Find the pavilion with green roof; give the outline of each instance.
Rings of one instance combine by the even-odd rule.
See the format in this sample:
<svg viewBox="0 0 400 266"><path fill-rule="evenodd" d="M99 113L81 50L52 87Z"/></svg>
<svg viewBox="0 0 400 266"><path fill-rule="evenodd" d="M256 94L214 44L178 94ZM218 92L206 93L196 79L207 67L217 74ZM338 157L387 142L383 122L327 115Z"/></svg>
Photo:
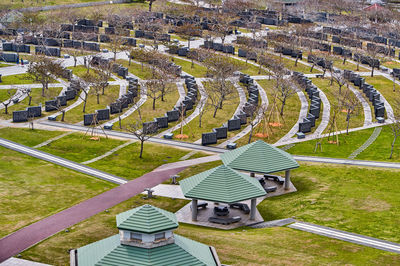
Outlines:
<svg viewBox="0 0 400 266"><path fill-rule="evenodd" d="M181 189L185 197L192 199L192 220L197 221L198 200L202 200L214 202L231 204L241 202L247 200L251 200L250 215L250 220L254 220L256 211L256 199L265 196L266 192L257 179L253 178L249 176L234 170L227 166L223 165L217 167L185 179L179 182Z"/></svg>
<svg viewBox="0 0 400 266"><path fill-rule="evenodd" d="M293 157L288 153L263 141L259 140L231 151L228 151L220 155L223 163L227 166L236 170L242 171L251 172L253 177L255 173L267 174L276 172L285 171L285 190L289 189L290 181L290 170L300 167L299 165Z"/></svg>
<svg viewBox="0 0 400 266"><path fill-rule="evenodd" d="M70 251L70 265L77 266L110 265L120 266L129 265L221 265L217 253L213 247L197 242L175 234L172 232L179 226L175 214L150 205L144 205L120 214L116 217L119 234L107 238Z"/></svg>

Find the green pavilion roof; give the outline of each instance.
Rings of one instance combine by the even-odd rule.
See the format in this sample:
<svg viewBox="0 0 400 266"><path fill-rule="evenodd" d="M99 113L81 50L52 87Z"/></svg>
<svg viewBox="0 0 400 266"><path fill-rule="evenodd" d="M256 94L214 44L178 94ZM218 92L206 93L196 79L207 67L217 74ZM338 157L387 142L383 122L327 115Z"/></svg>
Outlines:
<svg viewBox="0 0 400 266"><path fill-rule="evenodd" d="M154 233L167 230L174 229L178 227L178 223L175 214L147 204L131 210L121 213L116 216L117 224L118 228L137 232L148 233Z"/></svg>
<svg viewBox="0 0 400 266"><path fill-rule="evenodd" d="M257 141L234 150L223 153L220 156L224 164L234 169L265 174L287 170L300 167L290 154L282 150L262 141Z"/></svg>
<svg viewBox="0 0 400 266"><path fill-rule="evenodd" d="M238 172L224 165L222 165L180 181L180 186L185 196L184 197L224 203L233 203L259 197L266 195L266 192L260 184L258 180L247 175Z"/></svg>
<svg viewBox="0 0 400 266"><path fill-rule="evenodd" d="M121 266L136 265L143 265L143 266L158 265L216 265L214 258L209 246L183 237L178 235L174 234L175 242L170 244L149 249L120 244L120 236L116 235L93 243L77 249L78 266L109 265Z"/></svg>

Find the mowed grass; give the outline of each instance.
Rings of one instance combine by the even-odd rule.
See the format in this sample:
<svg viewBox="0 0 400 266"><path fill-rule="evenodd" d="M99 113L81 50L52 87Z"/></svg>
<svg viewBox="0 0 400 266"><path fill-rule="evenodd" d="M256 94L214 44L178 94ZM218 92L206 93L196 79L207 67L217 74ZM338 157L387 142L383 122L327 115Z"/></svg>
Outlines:
<svg viewBox="0 0 400 266"><path fill-rule="evenodd" d="M105 109L110 103L115 102L119 97L120 85L109 85L105 90L105 94L103 95L101 94L99 98L99 105L97 102L97 97L93 88L89 92L86 107L85 113L83 113L83 102L79 105L65 113L65 122L70 123L75 123L83 121L83 115L93 113L97 110L101 109Z"/></svg>
<svg viewBox="0 0 400 266"><path fill-rule="evenodd" d="M182 67L182 71L183 71L195 77L199 77L198 78L202 77L206 77L207 69L207 68L197 63L192 64L190 61L185 60L175 57L173 57L172 60L174 63Z"/></svg>
<svg viewBox="0 0 400 266"><path fill-rule="evenodd" d="M131 62L131 64L129 67L129 63L127 60L119 59L115 61L125 67L127 67L129 72L141 79L148 80L146 79L150 79L153 77L152 70L149 66L144 63L143 66L134 62Z"/></svg>
<svg viewBox="0 0 400 266"><path fill-rule="evenodd" d="M265 70L260 68L257 64L255 66L253 61L249 60L248 61L247 63L244 61L238 59L234 59L237 60L240 68L240 72L247 74L251 76L263 75L267 75L269 73ZM234 58L233 56L232 58Z"/></svg>
<svg viewBox="0 0 400 266"><path fill-rule="evenodd" d="M199 115L187 124L184 124L183 130L183 134L187 134L188 138L182 140L192 142L201 139L202 133L211 132L213 128L221 127L225 123L232 117L239 103L239 98L237 90L233 87L233 93L229 97L229 99L225 100L223 104L223 108L218 110L216 114L215 118L213 117L214 111L214 107L211 105L205 107L205 110L201 120L201 129L199 126ZM180 128L179 130L173 131L174 135L180 134ZM202 83L205 87L210 86L207 82ZM211 99L207 99L210 103L211 103ZM228 85L233 86L233 83ZM218 141L225 141L225 139L221 139L223 140Z"/></svg>
<svg viewBox="0 0 400 266"><path fill-rule="evenodd" d="M175 84L171 83L173 84L168 84L168 93L164 97L164 101L161 101L161 98L156 100L156 107L153 111L153 101L149 96L146 101L140 108L140 114L143 122L148 122L152 121L157 117L163 117L166 112L172 110L174 106L179 98L179 93ZM138 110L137 110L129 116L125 118L121 121L122 129L129 129L129 125L135 125L140 119ZM119 122L117 121L114 125L114 129L119 129Z"/></svg>
<svg viewBox="0 0 400 266"><path fill-rule="evenodd" d="M178 161L183 156L190 152L190 151L182 149L174 148L170 146L155 144L147 142L144 145L143 158L139 158L140 146L140 142L135 142L121 149L109 156L88 165L88 166L116 175L128 179L134 179L147 173L164 164Z"/></svg>
<svg viewBox="0 0 400 266"><path fill-rule="evenodd" d="M215 247L222 263L232 265L326 265L346 264L363 265L392 265L397 263L400 257L398 254L392 253L308 233L284 227L257 229L246 227L230 230L221 230L190 225L181 223L175 233ZM115 223L115 215L143 204L150 204L175 213L189 201L159 197L149 200L143 200L139 194L131 199L115 206L108 211L100 213L70 228L68 232L61 232L23 252L21 258L56 265L63 265L68 264L69 258L68 250L86 245L118 233ZM275 206L270 208L275 212L279 212L281 216L288 217L287 212L280 212L293 204L280 198L300 194L298 198L304 197L308 200L312 191L307 191L292 193L281 197L268 199L260 204L269 206L269 201L281 203L280 209ZM312 180L311 185L317 187L315 193L325 193L324 187L313 183L318 181ZM306 183L303 179L308 179L299 176L296 171L296 185ZM264 213L264 205L260 208ZM322 183L329 179L323 178ZM207 164L210 169L213 165Z"/></svg>
<svg viewBox="0 0 400 266"><path fill-rule="evenodd" d="M86 67L82 65L79 65L75 67L68 67L68 69L71 69L74 75L79 76L77 77L82 77L87 74L87 69ZM94 74L96 72L92 69L94 68L89 68L89 72L90 74ZM108 81L115 81L115 79L111 77L110 77Z"/></svg>
<svg viewBox="0 0 400 266"><path fill-rule="evenodd" d="M24 110L28 107L31 106L36 106L40 105L45 106L45 102L53 99L59 95L62 89L62 87L50 87L45 91L45 95L43 98L42 93L42 88L32 88L31 91L31 96L32 98L30 106L29 103L29 98L28 96L20 102L9 107L8 110L8 114L5 114L5 109L1 111L0 118L5 119L12 119L12 113L13 111ZM42 112L42 116L45 116L50 113Z"/></svg>
<svg viewBox="0 0 400 266"><path fill-rule="evenodd" d="M365 77L365 81L369 84L374 86L375 89L379 91L394 109L397 105L396 98L398 98L400 91L400 86L396 84L395 85L395 93L393 90L393 81L384 77L385 76L376 76L372 77Z"/></svg>
<svg viewBox="0 0 400 266"><path fill-rule="evenodd" d="M77 3L93 2L97 2L102 0L52 0L48 1L26 0L22 2L20 1L7 0L3 0L0 5L0 7L10 7L14 9L18 8L35 7L51 5L74 4Z"/></svg>
<svg viewBox="0 0 400 266"><path fill-rule="evenodd" d="M274 89L276 81L274 80L258 80L259 85L264 89L267 95L269 103L267 110L265 113L265 120L261 121L258 126L255 126L251 142L259 140L262 140L269 143L274 143L288 133L298 120L301 104L297 93L293 94L288 98L284 108L283 118L279 113L281 109L282 103L276 98L276 106L277 107L273 108L273 104L275 92ZM247 134L242 138L235 142L240 146L248 144L249 134ZM275 127L274 125L269 126L267 125L269 117L271 117L270 123L280 123L283 125ZM256 133L263 133L268 134L268 137L264 138L263 137L255 136Z"/></svg>
<svg viewBox="0 0 400 266"><path fill-rule="evenodd" d="M18 74L14 75L2 76L2 81L0 84L1 85L15 85L28 84L41 83L38 81L34 81L33 77L31 75L27 74Z"/></svg>
<svg viewBox="0 0 400 266"><path fill-rule="evenodd" d="M69 257L68 250L77 248L119 233L116 225L116 220L115 216L120 213L145 204L150 204L174 213L190 201L184 200L159 197L146 200L142 198L142 195L138 195L109 209L109 212L102 212L91 217L90 218L75 225L70 228L68 233L63 231L41 242L22 253L22 258L54 265L67 265L69 262Z"/></svg>
<svg viewBox="0 0 400 266"><path fill-rule="evenodd" d="M314 78L312 80L313 84L323 91L328 99L331 105L330 117L331 121L335 111L339 113L336 114L336 130L333 126L333 131L338 131L346 129L347 125L346 116L347 118L346 108L344 107L340 108L340 110L335 106L339 106L338 98L339 92L339 87L335 81L331 86L330 79ZM350 118L349 128L361 127L364 122L364 112L360 101L357 100L355 94L349 90L346 86L342 86L342 93L348 97L350 97L357 103L356 108L354 114ZM325 133L329 133L330 127L332 126L330 122L325 130Z"/></svg>
<svg viewBox="0 0 400 266"><path fill-rule="evenodd" d="M98 140L92 140L89 132L87 135L80 133L74 133L52 142L47 145L40 148L39 149L45 152L71 160L77 162L83 162L100 156L116 147L126 142L124 141L110 138L106 138L104 135L100 135Z"/></svg>
<svg viewBox="0 0 400 266"><path fill-rule="evenodd" d="M1 89L3 90L0 90L0 103L1 103L9 99L15 94L17 90L15 89L5 90ZM4 107L3 105L0 106ZM10 91L10 95L9 93Z"/></svg>
<svg viewBox="0 0 400 266"><path fill-rule="evenodd" d="M0 128L0 137L9 140L31 147L35 146L51 138L55 137L65 132L61 131L52 131L42 130L36 129L32 130L28 128L15 128L8 127L4 128Z"/></svg>
<svg viewBox="0 0 400 266"><path fill-rule="evenodd" d="M285 66L287 68L292 71L301 72L305 74L316 73L321 73L321 71L315 68L315 66L311 73L311 66L309 66L303 63L302 60L299 59L297 63L297 67L295 64L295 58L293 58L293 60L285 58L284 58L283 54L282 56L277 55L270 53L272 54L268 54L268 56L279 62L282 62Z"/></svg>
<svg viewBox="0 0 400 266"><path fill-rule="evenodd" d="M0 147L0 169L2 169L0 176L0 193L1 197L0 206L0 212L2 219L0 219L0 238L29 224L76 204L83 200L90 198L113 187L113 184L67 169L5 148Z"/></svg>

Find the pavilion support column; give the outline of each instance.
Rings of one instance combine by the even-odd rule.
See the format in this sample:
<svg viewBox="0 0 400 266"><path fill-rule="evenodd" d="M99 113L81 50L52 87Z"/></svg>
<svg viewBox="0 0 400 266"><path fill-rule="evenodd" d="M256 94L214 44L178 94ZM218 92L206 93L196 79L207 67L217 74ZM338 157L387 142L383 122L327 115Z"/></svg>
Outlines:
<svg viewBox="0 0 400 266"><path fill-rule="evenodd" d="M250 216L250 220L255 220L256 210L256 198L252 198L254 199L251 199L251 203Z"/></svg>
<svg viewBox="0 0 400 266"><path fill-rule="evenodd" d="M290 181L290 170L286 170L285 173L285 178L284 189L287 190L289 189Z"/></svg>
<svg viewBox="0 0 400 266"><path fill-rule="evenodd" d="M250 175L250 177L255 177L255 173L253 172L251 172Z"/></svg>
<svg viewBox="0 0 400 266"><path fill-rule="evenodd" d="M198 209L197 205L198 201L197 199L192 199L192 221L197 221L197 215Z"/></svg>

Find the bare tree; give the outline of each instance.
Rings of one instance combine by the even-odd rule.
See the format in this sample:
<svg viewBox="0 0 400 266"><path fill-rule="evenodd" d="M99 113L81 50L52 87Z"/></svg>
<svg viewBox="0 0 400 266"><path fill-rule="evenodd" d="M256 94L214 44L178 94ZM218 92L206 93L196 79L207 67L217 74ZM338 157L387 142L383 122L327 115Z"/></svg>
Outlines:
<svg viewBox="0 0 400 266"><path fill-rule="evenodd" d="M11 103L13 101L14 89L8 89L7 92L8 99L4 101L1 103L4 107L5 111L5 114L8 114L8 107Z"/></svg>
<svg viewBox="0 0 400 266"><path fill-rule="evenodd" d="M139 158L143 158L144 143L150 138L151 138L152 134L150 134L144 130L143 129L143 121L142 119L140 107L138 107L137 110L139 118L139 119L133 122L126 125L125 130L126 130L134 135L140 142L140 151Z"/></svg>

